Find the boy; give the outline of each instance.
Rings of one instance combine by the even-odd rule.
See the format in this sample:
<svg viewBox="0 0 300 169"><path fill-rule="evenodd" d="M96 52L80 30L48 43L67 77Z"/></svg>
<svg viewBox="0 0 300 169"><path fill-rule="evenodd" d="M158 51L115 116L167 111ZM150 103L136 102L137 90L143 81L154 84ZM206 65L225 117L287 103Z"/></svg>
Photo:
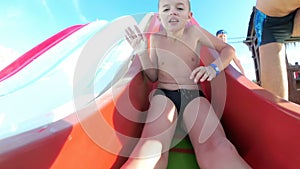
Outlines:
<svg viewBox="0 0 300 169"><path fill-rule="evenodd" d="M217 37L223 41L223 42L227 43L227 33L226 31L221 29L222 30L218 30L216 33L216 37ZM240 71L244 76L244 73L245 75L244 70L239 59L236 57L234 57L233 60L236 65L240 70Z"/></svg>
<svg viewBox="0 0 300 169"><path fill-rule="evenodd" d="M163 26L163 30L150 36L150 51L148 55L147 46L148 43L146 37L142 34L137 26L126 30L126 38L138 55L141 61L143 69L150 80L154 82L158 80L158 88L154 93L150 100L150 105L145 125L140 139L127 162L121 168L141 169L152 168L162 169L167 167L168 157L168 151L177 125L182 126L188 132L195 151L198 163L201 168L214 168L218 169L223 168L237 169L250 168L247 164L240 156L232 144L228 141L216 115L209 102L202 93L198 83L206 80L210 81L229 64L235 53L233 48L212 35L200 27L194 26L186 26L192 16L189 0L159 0L159 13L158 18ZM220 57L208 66L199 66L200 56L199 58L200 47L203 45L216 49L220 53ZM206 127L217 123L217 128L210 134L202 129Z"/></svg>
<svg viewBox="0 0 300 169"><path fill-rule="evenodd" d="M216 37L217 37L223 41L223 42L227 43L227 32L225 30L221 29L222 30L218 30L216 33Z"/></svg>

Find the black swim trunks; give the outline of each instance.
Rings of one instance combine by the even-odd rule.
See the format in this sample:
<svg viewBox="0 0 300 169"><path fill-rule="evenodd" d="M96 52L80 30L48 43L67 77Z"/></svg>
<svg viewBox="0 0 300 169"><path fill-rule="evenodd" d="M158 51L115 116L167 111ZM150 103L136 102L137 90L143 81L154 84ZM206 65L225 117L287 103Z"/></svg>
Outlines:
<svg viewBox="0 0 300 169"><path fill-rule="evenodd" d="M182 123L183 121L183 112L185 108L188 104L189 102L198 97L205 97L205 96L201 90L189 90L185 89L175 90L157 89L154 93L154 97L156 95L163 95L169 98L174 104L177 110L178 114L178 124L180 124L176 126L175 137L178 139L173 139L172 146L170 147L172 147L180 142L179 141L183 139L188 133L188 131L187 131L184 123Z"/></svg>
<svg viewBox="0 0 300 169"><path fill-rule="evenodd" d="M293 31L294 19L297 11L295 11L285 16L281 17L274 17L268 16L262 12L257 9L256 8L255 13L254 22L255 30L258 40L258 45L261 45L269 43L276 42L284 43L284 41L290 38L291 38L291 36Z"/></svg>
<svg viewBox="0 0 300 169"><path fill-rule="evenodd" d="M181 115L188 103L194 99L194 98L201 97L205 97L204 93L200 90L189 90L185 89L175 90L157 89L154 94L155 95L164 95L170 99L174 104L176 108L178 113Z"/></svg>

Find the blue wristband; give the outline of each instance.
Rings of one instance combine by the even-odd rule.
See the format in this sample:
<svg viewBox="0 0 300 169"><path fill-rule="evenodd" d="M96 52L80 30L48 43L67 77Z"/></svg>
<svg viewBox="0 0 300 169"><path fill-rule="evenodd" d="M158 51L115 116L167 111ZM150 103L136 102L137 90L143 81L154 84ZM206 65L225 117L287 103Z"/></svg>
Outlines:
<svg viewBox="0 0 300 169"><path fill-rule="evenodd" d="M216 71L216 75L218 75L220 73L220 69L216 66L218 65L212 64L209 65Z"/></svg>

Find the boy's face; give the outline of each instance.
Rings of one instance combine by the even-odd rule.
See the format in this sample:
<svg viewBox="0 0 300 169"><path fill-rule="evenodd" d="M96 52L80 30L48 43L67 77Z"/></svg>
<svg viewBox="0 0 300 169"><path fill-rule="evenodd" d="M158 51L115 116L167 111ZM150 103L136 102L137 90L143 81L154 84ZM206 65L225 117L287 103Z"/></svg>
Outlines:
<svg viewBox="0 0 300 169"><path fill-rule="evenodd" d="M192 15L191 11L190 13L189 0L160 0L159 3L159 18L164 28L168 31L174 32L179 30L185 27L186 23L188 22Z"/></svg>
<svg viewBox="0 0 300 169"><path fill-rule="evenodd" d="M222 40L224 41L222 42L227 42L227 34L226 34L220 33L222 34L219 34L216 36Z"/></svg>

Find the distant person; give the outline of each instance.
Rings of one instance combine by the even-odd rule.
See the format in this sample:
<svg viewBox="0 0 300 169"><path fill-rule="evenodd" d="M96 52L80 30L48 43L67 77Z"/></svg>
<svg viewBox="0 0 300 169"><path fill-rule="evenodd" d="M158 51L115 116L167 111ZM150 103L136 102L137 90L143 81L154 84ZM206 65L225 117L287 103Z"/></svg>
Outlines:
<svg viewBox="0 0 300 169"><path fill-rule="evenodd" d="M300 71L296 71L295 73L294 71L295 77L295 79L300 79ZM299 67L297 66L299 66L298 62L295 62L295 66Z"/></svg>
<svg viewBox="0 0 300 169"><path fill-rule="evenodd" d="M300 8L300 0L256 0L256 8L254 22L255 29L258 40L260 60L260 68L261 84L264 88L268 90L274 94L287 100L288 98L288 82L284 41L292 37L300 36L300 16L298 8Z"/></svg>
<svg viewBox="0 0 300 169"><path fill-rule="evenodd" d="M222 40L223 40L223 42L227 43L227 33L226 31L221 29L222 30L218 30L216 33L216 36ZM235 56L233 59L233 60L236 65L240 70L240 71L244 76L244 73L245 75L244 70L239 59Z"/></svg>

